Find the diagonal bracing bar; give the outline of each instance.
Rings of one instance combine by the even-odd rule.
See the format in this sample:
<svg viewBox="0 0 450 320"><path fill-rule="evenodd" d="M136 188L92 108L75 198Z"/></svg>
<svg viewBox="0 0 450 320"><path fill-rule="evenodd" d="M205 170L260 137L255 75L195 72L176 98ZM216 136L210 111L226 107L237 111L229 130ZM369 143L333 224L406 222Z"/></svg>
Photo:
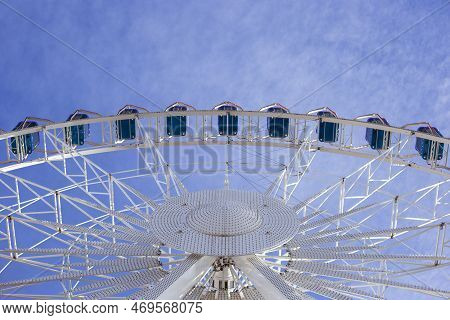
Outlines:
<svg viewBox="0 0 450 320"><path fill-rule="evenodd" d="M300 183L306 173L307 173L316 153L312 153L310 135L311 137L311 130L310 130L303 142L292 157L289 162L284 168L281 173L272 183L264 194L269 195L276 196L281 188L282 192L281 198L287 203Z"/></svg>
<svg viewBox="0 0 450 320"><path fill-rule="evenodd" d="M186 188L178 177L166 161L164 157L151 138L147 129L143 125L142 121L137 118L138 133L141 134L145 147L144 151L149 149L153 159L153 163L148 163L147 156L141 149L138 148L139 155L144 162L146 168L151 173L161 193L167 198L171 196L171 182L177 195L183 194L187 192Z"/></svg>
<svg viewBox="0 0 450 320"><path fill-rule="evenodd" d="M210 256L201 256L197 254L192 254L184 260L178 267L174 269L164 278L153 286L139 291L128 298L134 299L157 300L180 300L200 281L206 271L209 269L216 259L216 257Z"/></svg>
<svg viewBox="0 0 450 320"><path fill-rule="evenodd" d="M233 259L239 269L243 271L259 292L266 300L295 300L312 299L309 295L296 291L283 280L279 274L272 270L267 266L258 258L254 256L234 257Z"/></svg>

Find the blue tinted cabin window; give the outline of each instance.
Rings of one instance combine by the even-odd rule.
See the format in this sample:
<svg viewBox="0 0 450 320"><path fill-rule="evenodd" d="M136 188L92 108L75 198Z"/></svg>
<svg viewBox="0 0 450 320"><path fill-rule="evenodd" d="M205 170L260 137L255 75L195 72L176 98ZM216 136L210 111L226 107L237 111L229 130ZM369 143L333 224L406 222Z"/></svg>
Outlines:
<svg viewBox="0 0 450 320"><path fill-rule="evenodd" d="M16 137L12 137L11 139L10 137L11 150L13 154L17 154L18 150L17 149L17 141Z"/></svg>
<svg viewBox="0 0 450 320"><path fill-rule="evenodd" d="M335 142L338 140L339 124L330 122L325 122L321 119L319 120L319 124L318 131L319 141L324 142ZM335 118L335 115L330 112L326 111L321 111L316 114L320 117L331 117Z"/></svg>
<svg viewBox="0 0 450 320"><path fill-rule="evenodd" d="M23 153L28 155L32 153L39 144L40 138L39 132L31 133L15 137L10 138L11 150L13 154ZM24 122L22 121L17 124L13 131L16 131L28 128L36 127L38 124L33 121L28 121Z"/></svg>
<svg viewBox="0 0 450 320"><path fill-rule="evenodd" d="M267 126L269 133L269 137L278 138L284 138L288 136L289 130L289 118L272 117L268 117L267 120ZM277 113L286 113L286 111L280 108L274 107L270 108L266 111L270 112Z"/></svg>
<svg viewBox="0 0 450 320"><path fill-rule="evenodd" d="M170 136L186 136L187 118L186 116L177 115L175 116L170 116L166 117L166 121L167 135ZM182 106L175 106L167 110L168 112L173 111L186 111L187 109L186 107Z"/></svg>
<svg viewBox="0 0 450 320"><path fill-rule="evenodd" d="M117 120L116 123L116 131L117 139L120 140L130 140L135 139L136 135L136 123L135 119L125 119L123 120ZM130 114L135 114L139 112L135 109L126 109L119 113L119 115Z"/></svg>
<svg viewBox="0 0 450 320"><path fill-rule="evenodd" d="M225 135L232 136L237 135L238 129L238 116L234 115L228 115L230 114L226 115L219 115L218 118L219 135Z"/></svg>
<svg viewBox="0 0 450 320"><path fill-rule="evenodd" d="M40 140L39 132L34 132L36 133L33 133L25 135L26 146L25 151L27 154L31 154L39 144Z"/></svg>
<svg viewBox="0 0 450 320"><path fill-rule="evenodd" d="M88 124L86 125L79 125L71 126L67 128L63 129L65 130L66 143L70 144L71 145L83 145L85 141L85 139L89 134L89 126ZM88 115L78 113L80 114L71 115L68 119L68 121L74 120L87 119Z"/></svg>
<svg viewBox="0 0 450 320"><path fill-rule="evenodd" d="M370 144L371 148L375 150L382 150L390 148L391 134L389 131L380 130L378 129L366 128L366 133L365 137L366 141ZM386 125L390 125L383 117L382 119L376 118L369 118L366 122Z"/></svg>
<svg viewBox="0 0 450 320"><path fill-rule="evenodd" d="M438 143L428 139L418 137L416 140L415 148L419 153L423 159L428 160L441 160L443 156L444 150L444 143ZM440 137L442 137L442 135L437 128L431 127L420 127L417 131L430 134Z"/></svg>
<svg viewBox="0 0 450 320"><path fill-rule="evenodd" d="M169 136L185 136L186 134L186 127L187 121L186 116L170 116L166 118L167 134Z"/></svg>
<svg viewBox="0 0 450 320"><path fill-rule="evenodd" d="M219 135L223 135L232 136L237 135L238 129L238 116L236 115L232 115L229 114L225 115L219 115L218 118L218 125ZM222 106L217 108L217 110L225 110L234 111L238 109L234 106Z"/></svg>
<svg viewBox="0 0 450 320"><path fill-rule="evenodd" d="M289 119L287 118L283 118L271 117L267 119L267 123L269 134L270 137L279 138L283 138L288 136L289 124Z"/></svg>

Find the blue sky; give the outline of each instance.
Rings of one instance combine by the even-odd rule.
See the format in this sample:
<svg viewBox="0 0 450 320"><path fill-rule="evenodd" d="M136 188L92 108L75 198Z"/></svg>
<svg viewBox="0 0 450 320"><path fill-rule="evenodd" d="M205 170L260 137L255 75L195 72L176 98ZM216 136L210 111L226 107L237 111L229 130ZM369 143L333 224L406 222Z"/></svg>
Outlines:
<svg viewBox="0 0 450 320"><path fill-rule="evenodd" d="M175 1L27 1L0 0L0 129L10 130L26 116L34 116L63 122L72 111L80 107L106 115L115 114L124 104L134 104L152 110L163 109L175 101L182 101L201 109L208 109L225 100L233 101L248 110L256 110L275 101L290 107L347 68L443 5L446 1ZM357 66L292 108L292 112L304 113L317 107L330 106L342 117L350 118L377 111L396 126L419 121L429 121L446 136L450 135L448 124L450 117L450 4L390 43ZM56 37L58 41L7 7L5 2ZM414 186L416 175L403 181ZM67 44L86 57L80 55L60 42Z"/></svg>
<svg viewBox="0 0 450 320"><path fill-rule="evenodd" d="M258 1L92 1L8 1L10 5L156 103L163 108L175 101L180 100L200 108L209 108L224 100L232 100L251 110L276 101L289 106L426 15L446 1ZM450 68L449 46L450 8L446 7L414 28L338 79L298 105L293 111L304 112L319 106L332 106L341 116L352 117L376 111L384 115L395 125L425 120L430 121L448 135L445 125L449 116ZM0 4L0 53L0 83L1 109L5 113L0 119L0 127L9 131L23 116L32 115L62 121L79 106L105 114L113 114L126 103L157 109L152 104L4 6Z"/></svg>

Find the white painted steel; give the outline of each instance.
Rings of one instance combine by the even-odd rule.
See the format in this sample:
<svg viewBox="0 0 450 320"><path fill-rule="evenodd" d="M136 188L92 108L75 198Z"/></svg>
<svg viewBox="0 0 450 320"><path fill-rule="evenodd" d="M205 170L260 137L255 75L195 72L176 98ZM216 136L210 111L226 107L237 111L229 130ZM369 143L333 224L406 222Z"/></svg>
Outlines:
<svg viewBox="0 0 450 320"><path fill-rule="evenodd" d="M12 132L6 132L0 135L0 141L6 139L29 133L38 132L44 129L50 130L67 127L73 125L91 124L103 122L113 122L118 120L133 119L138 118L143 119L159 117L174 116L203 116L232 115L256 117L267 117L267 113L258 111L232 111L210 110L189 110L178 112L145 112L137 114L131 114L101 117L87 119L75 120L68 122L54 123L44 126L39 126ZM450 138L432 136L428 134L411 130L379 124L350 119L323 117L305 114L285 113L286 114L279 113L277 117L303 120L316 121L320 119L324 122L337 123L344 125L350 125L376 129L403 134L408 136L412 135L438 142L449 144Z"/></svg>
<svg viewBox="0 0 450 320"><path fill-rule="evenodd" d="M214 257L201 257L200 255L192 254L182 263L159 282L148 288L141 290L129 297L133 299L143 299L152 300L156 299L163 300L180 300L198 283L204 274L211 266L214 262L216 258Z"/></svg>
<svg viewBox="0 0 450 320"><path fill-rule="evenodd" d="M287 298L283 293L262 274L258 270L254 268L250 261L248 261L248 257L239 257L233 258L236 264L249 278L255 286L263 298L267 300L286 300Z"/></svg>
<svg viewBox="0 0 450 320"><path fill-rule="evenodd" d="M297 233L299 226L299 221L294 211L280 200L254 192L238 190L205 190L167 199L156 211L151 223L152 229L156 236L166 245L189 252L213 256L240 256L268 250L279 246L289 241Z"/></svg>
<svg viewBox="0 0 450 320"><path fill-rule="evenodd" d="M158 112L95 118L48 125L0 135L6 146L6 159L0 153L0 186L4 192L0 197L0 258L1 262L0 275L19 264L40 270L44 275L0 282L0 297L37 297L29 287L57 283L64 294L47 295L62 298L116 298L133 289L138 290L127 297L134 299L179 299L190 297L205 299L240 299L244 298L289 299L311 299L311 293L334 299L365 298L382 299L389 287L448 300L450 293L444 283L428 284L416 277L422 273L433 275L444 274L450 265L448 254L449 243L447 230L449 219L450 172L447 164L449 139L409 130L353 120L286 113L275 116L290 119L289 137L281 139L269 139L265 126L267 113L247 111L194 111ZM223 190L206 190L189 193L158 149L163 146L176 148L189 145L249 146L266 146L272 148L295 148L294 156L270 185L267 194L230 189L237 170L227 159ZM161 199L143 194L94 162L92 155L135 149L143 156L150 150L153 163L145 163L157 185L162 195ZM318 153L333 153L369 159L367 163L306 199L295 199L294 193ZM217 256L230 256L235 263L230 269L238 290L229 292L208 287L211 266ZM435 174L437 179L445 179L407 193L390 194L386 190L404 176L411 168ZM69 184L56 190L21 177L19 170L46 163ZM391 149L371 150L365 142L354 144L353 128L382 130L392 133ZM41 131L41 148L28 157L11 155L7 138ZM72 146L62 139L65 127L87 124L101 126L101 137L91 137L84 146ZM190 116L188 123L198 130L183 137L167 137L164 124L166 116ZM424 161L414 149L414 140L418 137L433 141L431 153L435 155L437 143L444 143L444 159ZM236 136L219 136L213 129L218 115L235 115L239 117L240 130ZM319 119L323 122L340 124L340 140L332 144L318 142L316 127ZM136 119L136 139L116 142L116 120ZM22 246L27 234L22 231L24 227L42 236L38 241ZM84 216L83 222L71 223L68 214ZM76 174L67 170L69 161L80 169ZM410 239L420 241L427 240L427 245L411 245ZM424 207L422 201L428 198L432 208ZM297 202L287 206L291 195ZM377 219L383 224L367 223ZM40 204L40 209L32 209L35 203ZM327 207L329 199L337 202ZM25 294L15 294L18 287ZM357 138L362 138L360 129Z"/></svg>

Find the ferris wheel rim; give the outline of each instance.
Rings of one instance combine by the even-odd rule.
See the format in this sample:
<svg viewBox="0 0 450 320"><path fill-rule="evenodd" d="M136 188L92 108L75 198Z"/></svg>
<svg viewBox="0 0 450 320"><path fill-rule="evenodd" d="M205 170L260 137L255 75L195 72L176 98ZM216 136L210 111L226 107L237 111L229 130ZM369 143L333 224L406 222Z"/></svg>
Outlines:
<svg viewBox="0 0 450 320"><path fill-rule="evenodd" d="M323 266L318 265L306 265L302 267L309 268L311 272L315 270L322 270L326 275L330 275L334 274L330 271L326 271L325 269L322 269ZM254 265L252 266L257 269L259 268L259 272L261 273L265 273L267 276L267 270L271 270L260 265L258 261L253 259L250 263ZM297 258L293 259L294 263L298 257L302 259L306 258L307 259L311 257L310 255L311 254L306 251L300 251L300 253L296 253L297 257ZM82 155L83 150L76 150L76 151L71 152L75 154L75 157L83 156L87 156L86 155ZM274 282L281 286L283 290L291 291L294 289L290 288L289 288L284 285L280 284L278 280ZM295 284L298 279L299 278L292 277L288 279L291 281L291 284ZM326 252L324 254L322 251L323 257L329 258L334 256ZM347 276L348 278L348 275L347 275L341 271L341 273L334 273L343 277ZM297 296L303 298L307 298L307 295L298 293ZM299 265L293 265L291 266L291 270L295 270L294 266L295 267L299 267ZM161 143L159 144L155 144L156 146L163 145L170 145L171 144L167 144ZM396 284L393 282L385 282L394 285ZM152 294L147 297L154 297L154 293L152 293ZM167 116L167 113L162 113L162 116ZM290 295L292 293L287 293L292 297L294 297L297 295ZM310 279L308 281L312 282L317 283ZM190 263L195 264L195 260L193 263L192 261L188 263ZM154 276L150 274L147 276L151 277ZM411 167L415 168L412 166L406 166L405 164L405 167ZM437 296L439 296L439 293L436 293ZM188 265L185 267L187 268L190 266ZM149 292L144 293L148 295ZM172 145L177 146L176 144L172 144ZM363 279L363 280L368 278L360 278ZM68 124L66 123L65 123L66 127ZM133 146L133 149L137 147ZM104 147L102 147L98 149L102 149ZM337 258L340 255L336 255ZM130 117L128 116L123 119ZM1 171L3 169L0 169L0 173ZM144 145L141 147L145 147ZM130 149L132 148L128 148L126 149ZM429 292L433 293L433 291ZM344 214L345 212L341 213ZM296 146L299 147L299 145ZM119 116L122 117L124 116ZM138 252L140 251L135 251ZM313 269L316 268L318 269Z"/></svg>
<svg viewBox="0 0 450 320"><path fill-rule="evenodd" d="M146 143L140 144L119 145L111 146L103 146L98 148L79 150L76 154L72 153L68 153L63 155L58 155L48 156L47 159L43 158L34 159L17 163L7 165L0 168L0 172L6 173L11 172L25 168L45 164L54 161L59 161L65 158L79 157L81 155L87 156L115 152L120 152L139 149L143 149L147 148ZM164 141L157 143L158 146L165 147L201 146L209 145L212 146L225 146L227 145L240 146L244 145L251 146L278 147L288 149L298 149L300 145L290 145L274 142L242 142L238 141L220 142L212 140L206 141L194 141L178 142ZM335 148L323 147L322 146L315 148L311 148L311 152L319 152L329 154L337 154L357 158L368 159L368 160L376 158L377 154L364 153L351 150L346 150ZM409 162L403 159L394 159L393 161L400 165L406 166L411 168L441 176L446 179L450 179L450 173L439 169L439 167L431 167L427 165L422 165L415 162ZM388 158L383 161L390 161Z"/></svg>
<svg viewBox="0 0 450 320"><path fill-rule="evenodd" d="M195 109L197 110L175 111L163 111L151 112L147 111L134 114L125 114L109 116L99 116L92 118L73 120L62 122L53 122L49 120L42 119L49 123L45 125L38 125L32 128L27 128L14 131L0 131L0 141L8 138L15 137L25 134L39 132L47 130L59 129L73 125L93 124L103 122L113 122L118 120L137 119L144 119L154 117L179 116L202 116L235 115L260 117L264 117L268 116L267 112L261 111L255 111L233 110L228 111L218 110L207 110ZM408 136L413 136L421 138L425 138L432 141L446 144L450 144L450 138L438 136L406 128L411 125L428 124L427 122L419 122L398 127L384 124L366 122L359 120L358 117L352 119L339 117L335 118L306 114L305 113L277 113L276 116L282 118L317 121L320 120L324 122L344 124L349 124L354 126L381 130L394 133L399 133Z"/></svg>

